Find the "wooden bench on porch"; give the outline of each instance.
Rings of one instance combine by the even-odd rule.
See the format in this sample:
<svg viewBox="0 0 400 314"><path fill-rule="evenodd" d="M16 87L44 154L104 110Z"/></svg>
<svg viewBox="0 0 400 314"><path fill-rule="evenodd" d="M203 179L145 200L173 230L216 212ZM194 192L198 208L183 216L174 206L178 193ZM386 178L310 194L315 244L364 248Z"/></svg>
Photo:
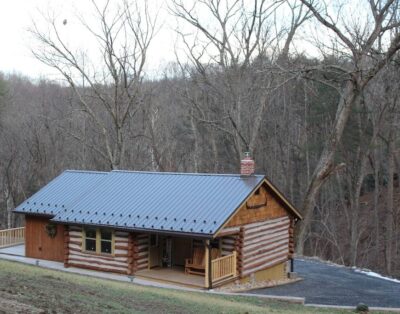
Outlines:
<svg viewBox="0 0 400 314"><path fill-rule="evenodd" d="M193 249L193 257L191 258L187 258L185 261L185 273L187 274L191 274L204 275L205 271L205 249L200 247ZM212 249L211 250L211 259L213 260L219 257L219 250L215 248L214 248Z"/></svg>

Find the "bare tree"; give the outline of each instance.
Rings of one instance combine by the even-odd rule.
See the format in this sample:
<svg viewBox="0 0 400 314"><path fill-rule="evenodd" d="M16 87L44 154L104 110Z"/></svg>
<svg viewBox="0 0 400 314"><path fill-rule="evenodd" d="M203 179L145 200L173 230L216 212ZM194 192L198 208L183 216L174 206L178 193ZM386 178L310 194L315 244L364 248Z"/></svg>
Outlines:
<svg viewBox="0 0 400 314"><path fill-rule="evenodd" d="M94 26L90 25L81 18L82 25L92 36L97 42L101 60L99 64L95 63L95 56L88 56L82 51L75 52L62 37L60 28L68 27L68 23L60 21L50 16L46 17L49 27L49 32L41 31L35 23L31 30L41 49L31 49L37 59L55 69L63 76L75 93L82 112L90 118L101 138L101 144L86 141L86 145L98 153L102 158L108 162L111 169L117 169L124 166L124 153L126 148L127 134L127 126L139 111L141 102L141 88L144 76L144 69L150 44L155 34L157 15L151 14L147 3L124 1L116 6L112 6L111 1L107 1L103 7L99 7L94 0L92 4L98 25ZM80 141L85 141L83 137L75 133L70 133L74 138Z"/></svg>
<svg viewBox="0 0 400 314"><path fill-rule="evenodd" d="M342 27L327 12L327 8L323 9L321 2L312 2L305 0L301 0L312 12L319 23L330 31L335 36L350 59L351 65L349 69L339 68L347 77L340 91L340 95L335 118L330 135L326 141L314 171L303 202L303 211L304 219L298 237L297 250L299 254L303 254L305 242L312 218L315 198L326 179L339 168L344 165L335 165L334 157L353 107L360 102L363 91L374 77L391 61L393 57L400 48L400 33L395 32L392 37L387 34L400 26L397 17L398 12L396 8L399 2L394 0L382 1L370 1L368 11L373 18L372 28L368 23L364 25L355 25L352 29L350 24ZM380 44L382 39L386 40L385 46ZM379 47L384 50L378 52Z"/></svg>
<svg viewBox="0 0 400 314"><path fill-rule="evenodd" d="M192 27L194 34L192 42L189 41L187 32L178 31L186 48L188 56L198 73L199 81L210 97L215 96L215 102L220 104L216 115L206 106L187 94L188 102L193 108L191 112L197 123L204 124L218 132L222 132L229 139L233 141L237 159L245 149L253 153L256 148L265 111L273 97L271 93L295 76L283 79L279 75L280 70L276 66L274 71L272 59L286 59L296 31L309 17L308 11L300 4L294 1L290 2L288 7L292 15L289 28L282 26L274 32L275 23L274 16L277 8L286 4L281 1L268 2L264 0L250 2L236 1L207 0L196 3L191 7L182 1L173 1L172 11L181 20ZM213 21L203 19L200 12L205 12ZM215 75L219 70L222 74L216 82ZM282 54L279 47L283 41Z"/></svg>

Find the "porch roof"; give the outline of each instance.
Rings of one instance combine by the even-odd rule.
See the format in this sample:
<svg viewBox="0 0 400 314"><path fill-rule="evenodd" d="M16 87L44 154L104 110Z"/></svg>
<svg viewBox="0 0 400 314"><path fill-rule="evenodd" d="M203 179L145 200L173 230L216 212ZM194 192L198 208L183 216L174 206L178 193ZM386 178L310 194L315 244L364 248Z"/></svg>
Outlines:
<svg viewBox="0 0 400 314"><path fill-rule="evenodd" d="M125 171L113 171L108 173L105 179L101 181L72 206L64 208L56 214L52 221L64 223L107 226L127 229L177 233L191 233L206 236L212 236L251 193L251 192L265 180L263 175L244 176L236 175L208 174L170 173Z"/></svg>

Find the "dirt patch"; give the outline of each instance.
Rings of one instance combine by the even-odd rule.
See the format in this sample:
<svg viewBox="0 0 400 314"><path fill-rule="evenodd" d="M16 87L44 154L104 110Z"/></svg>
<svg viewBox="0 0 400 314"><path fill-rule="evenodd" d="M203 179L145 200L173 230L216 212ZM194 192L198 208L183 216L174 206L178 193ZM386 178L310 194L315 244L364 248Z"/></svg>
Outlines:
<svg viewBox="0 0 400 314"><path fill-rule="evenodd" d="M242 292L249 291L257 289L273 287L284 285L296 282L302 280L302 278L289 279L288 277L288 279L278 280L271 280L261 281L242 283L239 282L216 289L217 290L227 292Z"/></svg>
<svg viewBox="0 0 400 314"><path fill-rule="evenodd" d="M22 303L14 299L14 296L7 293L1 292L0 293L0 312L1 314L6 313L35 313L33 314L40 313L45 313L45 311L41 309L34 307L34 306Z"/></svg>

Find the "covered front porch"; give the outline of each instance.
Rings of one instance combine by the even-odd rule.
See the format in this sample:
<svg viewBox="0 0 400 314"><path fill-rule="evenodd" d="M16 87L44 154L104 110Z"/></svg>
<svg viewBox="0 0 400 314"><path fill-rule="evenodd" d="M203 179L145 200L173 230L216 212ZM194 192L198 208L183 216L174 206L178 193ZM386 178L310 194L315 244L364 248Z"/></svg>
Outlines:
<svg viewBox="0 0 400 314"><path fill-rule="evenodd" d="M140 277L157 281L168 282L181 285L199 288L212 288L225 283L232 281L237 278L237 256L235 250L228 251L222 250L222 239L200 239L181 237L167 236L159 234L150 234L148 253L148 267L144 269L138 269L134 274L134 276Z"/></svg>

